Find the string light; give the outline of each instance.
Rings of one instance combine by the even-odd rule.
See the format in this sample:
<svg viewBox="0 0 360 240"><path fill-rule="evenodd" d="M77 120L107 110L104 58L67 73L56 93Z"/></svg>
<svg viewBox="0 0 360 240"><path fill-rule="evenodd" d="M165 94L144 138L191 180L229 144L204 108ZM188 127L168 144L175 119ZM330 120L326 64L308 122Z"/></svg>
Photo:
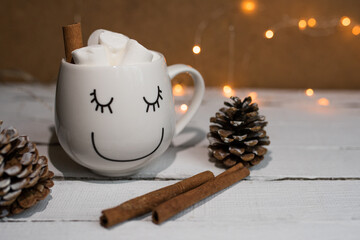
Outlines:
<svg viewBox="0 0 360 240"><path fill-rule="evenodd" d="M302 19L298 22L298 26L300 30L302 30L306 28L307 24L306 20Z"/></svg>
<svg viewBox="0 0 360 240"><path fill-rule="evenodd" d="M275 33L271 30L267 30L265 33L265 37L268 39L269 39L273 38L274 34Z"/></svg>
<svg viewBox="0 0 360 240"><path fill-rule="evenodd" d="M234 95L235 95L233 90L229 85L225 85L223 88L223 92L224 96L229 97L233 96Z"/></svg>
<svg viewBox="0 0 360 240"><path fill-rule="evenodd" d="M343 16L341 19L341 24L344 26L349 26L351 22L350 18L346 16Z"/></svg>
<svg viewBox="0 0 360 240"><path fill-rule="evenodd" d="M265 38L270 39L274 37L274 31L278 31L283 28L297 26L300 30L304 30L308 27L312 28L316 28L317 31L303 31L307 34L313 36L320 36L329 35L335 32L331 28L335 28L339 25L339 21L342 26L350 26L352 23L352 34L356 36L360 34L360 24L354 24L352 22L350 18L346 16L344 16L340 18L334 18L326 22L322 22L318 23L316 19L312 17L306 20L304 18L300 19L287 19L274 25L270 31L270 29L265 32Z"/></svg>
<svg viewBox="0 0 360 240"><path fill-rule="evenodd" d="M176 96L180 96L184 95L184 87L180 84L175 84L173 88L173 95Z"/></svg>
<svg viewBox="0 0 360 240"><path fill-rule="evenodd" d="M299 30L304 30L308 27L313 28L318 25L317 21L314 17L307 19L291 19L287 18L273 26L272 29L269 29L264 32L264 37L267 39L272 39L277 31L283 28L298 26ZM322 36L331 34L334 30L329 30L329 28L335 28L339 23L339 18L334 18L327 22L320 22L318 27L315 29L318 31L305 31L303 32L312 36ZM197 33L195 39L195 43L200 43L201 41L202 34L209 24L209 22L217 19L225 14L225 10L218 10L211 15L211 19L207 21L203 21L199 24ZM241 8L244 13L250 13L257 9L256 0L243 0L239 3ZM348 26L351 24L351 20L348 16L344 16L340 18L341 25ZM223 92L225 96L232 94L233 92L232 88L228 85L223 86ZM360 25L355 25L352 29L352 34L356 36L360 34ZM202 51L199 45L194 45L192 50L194 54L198 54ZM318 99L318 104L323 105L329 105L329 101L325 98ZM311 89L307 89L304 93L308 96L313 96L315 92ZM230 24L229 29L234 29L234 27ZM232 33L235 31L228 31ZM233 51L229 51L230 53Z"/></svg>
<svg viewBox="0 0 360 240"><path fill-rule="evenodd" d="M310 97L314 95L314 93L313 89L309 88L307 90L306 88L305 94Z"/></svg>
<svg viewBox="0 0 360 240"><path fill-rule="evenodd" d="M198 54L202 51L201 50L200 46L196 45L195 45L192 50L194 54Z"/></svg>
<svg viewBox="0 0 360 240"><path fill-rule="evenodd" d="M311 18L307 20L309 21L307 23L309 27L315 27L317 23L316 19L315 18Z"/></svg>
<svg viewBox="0 0 360 240"><path fill-rule="evenodd" d="M241 8L244 13L251 13L255 10L256 6L255 2L250 0L245 0L247 1L242 1L241 4Z"/></svg>
<svg viewBox="0 0 360 240"><path fill-rule="evenodd" d="M229 85L225 85L223 88L223 92L226 93L231 93L232 89Z"/></svg>
<svg viewBox="0 0 360 240"><path fill-rule="evenodd" d="M360 34L360 26L358 25L357 25L353 27L352 30L352 34L354 34L356 36Z"/></svg>
<svg viewBox="0 0 360 240"><path fill-rule="evenodd" d="M317 103L321 106L328 106L330 103L328 99L326 98L322 98L318 99Z"/></svg>
<svg viewBox="0 0 360 240"><path fill-rule="evenodd" d="M188 110L188 106L186 104L182 104L180 107L180 109L182 112L186 112Z"/></svg>

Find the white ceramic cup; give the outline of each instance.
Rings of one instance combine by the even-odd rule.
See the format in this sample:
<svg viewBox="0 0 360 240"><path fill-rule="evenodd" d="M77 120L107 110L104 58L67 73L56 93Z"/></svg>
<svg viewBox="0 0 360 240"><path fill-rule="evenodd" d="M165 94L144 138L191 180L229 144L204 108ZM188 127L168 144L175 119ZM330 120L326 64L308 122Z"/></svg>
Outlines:
<svg viewBox="0 0 360 240"><path fill-rule="evenodd" d="M162 154L169 146L174 136L178 134L192 118L199 107L204 94L204 82L200 73L190 66L178 64L167 67L164 55L151 51L154 59L150 62L123 66L90 66L71 64L62 60L56 90L55 117L56 131L60 144L66 152L73 160L99 174L109 176L121 176L134 174L151 160ZM176 122L174 104L172 93L171 79L178 74L186 72L192 76L194 83L194 95L186 113Z"/></svg>

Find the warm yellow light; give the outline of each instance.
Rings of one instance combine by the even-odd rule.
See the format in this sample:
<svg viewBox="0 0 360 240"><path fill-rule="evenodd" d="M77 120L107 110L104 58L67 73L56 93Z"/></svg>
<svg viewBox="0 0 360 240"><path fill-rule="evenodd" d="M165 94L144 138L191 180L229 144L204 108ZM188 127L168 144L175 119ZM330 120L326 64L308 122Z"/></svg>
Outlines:
<svg viewBox="0 0 360 240"><path fill-rule="evenodd" d="M353 27L352 32L355 36L359 35L360 33L360 26L358 25L357 25Z"/></svg>
<svg viewBox="0 0 360 240"><path fill-rule="evenodd" d="M201 50L200 46L196 45L195 45L192 50L193 50L194 55L195 54L198 54L202 51Z"/></svg>
<svg viewBox="0 0 360 240"><path fill-rule="evenodd" d="M232 88L228 85L225 85L223 88L223 92L226 94L228 94L232 92Z"/></svg>
<svg viewBox="0 0 360 240"><path fill-rule="evenodd" d="M308 19L307 25L310 27L315 27L317 23L317 22L315 18L312 18Z"/></svg>
<svg viewBox="0 0 360 240"><path fill-rule="evenodd" d="M343 16L341 19L341 24L344 26L349 26L351 22L350 18L346 16Z"/></svg>
<svg viewBox="0 0 360 240"><path fill-rule="evenodd" d="M298 26L300 30L301 29L302 30L306 28L307 24L306 20L302 19L298 22Z"/></svg>
<svg viewBox="0 0 360 240"><path fill-rule="evenodd" d="M226 97L230 97L235 95L235 93L233 89L230 87L232 86L226 85L223 87L223 95Z"/></svg>
<svg viewBox="0 0 360 240"><path fill-rule="evenodd" d="M273 38L274 34L275 33L271 30L267 30L265 33L265 37L268 39L269 39Z"/></svg>
<svg viewBox="0 0 360 240"><path fill-rule="evenodd" d="M309 88L310 89L306 89L305 94L308 96L313 96L314 94L314 93L313 89Z"/></svg>
<svg viewBox="0 0 360 240"><path fill-rule="evenodd" d="M186 112L188 110L188 106L186 104L182 104L180 107L180 109L182 112Z"/></svg>
<svg viewBox="0 0 360 240"><path fill-rule="evenodd" d="M256 7L256 6L255 2L250 0L245 0L247 1L242 1L241 3L241 7L243 11L243 12L248 13L250 13L254 11Z"/></svg>
<svg viewBox="0 0 360 240"><path fill-rule="evenodd" d="M255 100L257 98L258 94L255 92L251 92L247 95L249 96L253 99L251 100Z"/></svg>
<svg viewBox="0 0 360 240"><path fill-rule="evenodd" d="M321 99L317 99L319 100L317 101L319 105L324 106L328 106L330 103L328 99L326 98L319 98Z"/></svg>
<svg viewBox="0 0 360 240"><path fill-rule="evenodd" d="M184 89L182 85L180 84L175 84L173 88L173 95L176 96L180 96L184 95Z"/></svg>

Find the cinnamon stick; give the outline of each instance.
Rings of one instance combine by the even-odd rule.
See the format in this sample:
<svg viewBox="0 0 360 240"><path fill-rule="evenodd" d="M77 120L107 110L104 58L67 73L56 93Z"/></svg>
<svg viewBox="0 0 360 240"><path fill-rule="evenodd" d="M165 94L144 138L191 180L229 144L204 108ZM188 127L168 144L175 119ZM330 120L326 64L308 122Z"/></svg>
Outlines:
<svg viewBox="0 0 360 240"><path fill-rule="evenodd" d="M234 172L243 168L244 168L244 165L240 162L238 163L232 167L223 172L217 176L215 177L217 178L222 177L229 174L230 173Z"/></svg>
<svg viewBox="0 0 360 240"><path fill-rule="evenodd" d="M163 222L177 214L183 210L189 207L203 199L220 191L228 187L246 177L250 174L249 168L244 167L239 170L235 171L231 170L225 174L222 174L221 176L209 181L198 187L194 189L177 196L163 203L158 206L153 210L152 219L153 223L159 224Z"/></svg>
<svg viewBox="0 0 360 240"><path fill-rule="evenodd" d="M66 25L68 26L63 26L63 31L64 45L65 51L66 61L70 63L71 61L73 64L72 54L70 53L75 50L83 47L82 33L81 28L81 23L75 23L77 24Z"/></svg>
<svg viewBox="0 0 360 240"><path fill-rule="evenodd" d="M100 218L100 224L107 228L132 218L137 217L152 211L155 207L164 202L178 195L195 188L208 181L214 179L214 175L211 171L206 171L196 175L169 186L160 189L135 198L123 203L120 205L113 208L107 209L102 211L102 215Z"/></svg>

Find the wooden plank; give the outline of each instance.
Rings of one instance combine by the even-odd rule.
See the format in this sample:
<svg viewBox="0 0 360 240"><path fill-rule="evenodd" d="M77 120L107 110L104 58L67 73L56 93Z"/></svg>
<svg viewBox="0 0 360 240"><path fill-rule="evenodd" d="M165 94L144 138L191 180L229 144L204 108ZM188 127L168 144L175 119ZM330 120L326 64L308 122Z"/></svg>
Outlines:
<svg viewBox="0 0 360 240"><path fill-rule="evenodd" d="M204 222L214 226L216 222L233 223L248 223L285 221L292 222L323 221L347 221L360 220L360 181L251 181L247 180L239 183L191 207L171 220L178 222ZM47 199L25 212L13 217L7 218L3 221L99 221L101 210L115 206L127 200L159 188L175 183L175 181L56 181L51 194ZM150 221L150 216L148 215L135 221Z"/></svg>
<svg viewBox="0 0 360 240"><path fill-rule="evenodd" d="M354 149L350 150L346 149L328 148L314 148L270 146L269 151L264 160L259 165L252 168L251 179L258 180L269 180L285 178L360 178L360 162L358 158L360 154L360 149ZM164 179L180 179L185 178L206 170L210 170L216 175L224 171L208 160L207 147L205 143L197 146L184 148L172 146L159 158L143 169L138 173L128 178L137 179L157 178ZM54 172L56 176L74 178L106 179L106 177L98 176L87 169L79 165L70 159L59 145L55 146L38 146L39 152L49 158L49 168Z"/></svg>
<svg viewBox="0 0 360 240"><path fill-rule="evenodd" d="M358 104L358 108L346 107L346 105L336 104L325 107L317 105L315 100L299 98L283 103L277 100L271 100L279 103L273 105L264 100L264 106L260 106L260 114L265 115L268 122L266 129L271 139L272 145L293 146L303 145L306 146L341 146L360 147L360 129L357 125L360 120L360 96L355 97L346 104L351 105ZM204 131L208 132L209 121L210 117L215 115L219 108L223 107L222 103L225 98L218 95L211 98L209 95L215 95L210 90L208 95L192 122L194 126ZM346 99L345 93L341 96ZM336 99L341 97L336 95Z"/></svg>
<svg viewBox="0 0 360 240"><path fill-rule="evenodd" d="M53 136L54 122L54 98L55 90L54 85L49 86L35 85L25 85L0 85L0 102L2 103L0 106L0 119L4 121L4 127L9 126L13 126L19 130L20 134L29 136L32 141L43 143L50 143L54 142Z"/></svg>
<svg viewBox="0 0 360 240"><path fill-rule="evenodd" d="M188 239L192 240L205 239L246 239L251 240L266 239L270 240L289 239L295 240L312 239L320 239L333 240L337 239L358 240L360 232L360 221L356 220L352 221L347 221L321 222L317 221L297 222L286 222L280 220L276 222L249 222L244 221L240 222L220 221L212 218L211 223L194 221L184 222L168 222L160 226L155 225L149 222L137 221L131 221L111 229L104 229L96 222L78 222L74 221L66 222L12 222L0 223L2 238L8 240L26 239L30 237L41 240L85 239L89 240L108 239L168 239L181 240Z"/></svg>
<svg viewBox="0 0 360 240"><path fill-rule="evenodd" d="M257 90L260 107L260 113L265 115L269 123L267 129L273 145L279 145L334 146L360 146L360 138L356 137L360 135L360 128L356 125L360 120L360 101L359 92L353 91L325 92L319 91L318 96L327 96L330 100L330 107L323 107L316 104L316 98L306 97L301 91L295 90L280 91L272 90ZM29 135L32 140L41 143L52 143L57 142L54 132L54 109L55 85L48 86L34 85L0 85L0 99L2 103L0 107L0 118L5 121L5 125L13 125L23 134ZM208 132L209 118L215 114L227 98L221 95L220 89L208 88L205 95L204 100L190 127ZM189 94L183 97L177 97L177 103L188 102L191 96ZM250 91L246 90L237 90L238 94L244 96Z"/></svg>

